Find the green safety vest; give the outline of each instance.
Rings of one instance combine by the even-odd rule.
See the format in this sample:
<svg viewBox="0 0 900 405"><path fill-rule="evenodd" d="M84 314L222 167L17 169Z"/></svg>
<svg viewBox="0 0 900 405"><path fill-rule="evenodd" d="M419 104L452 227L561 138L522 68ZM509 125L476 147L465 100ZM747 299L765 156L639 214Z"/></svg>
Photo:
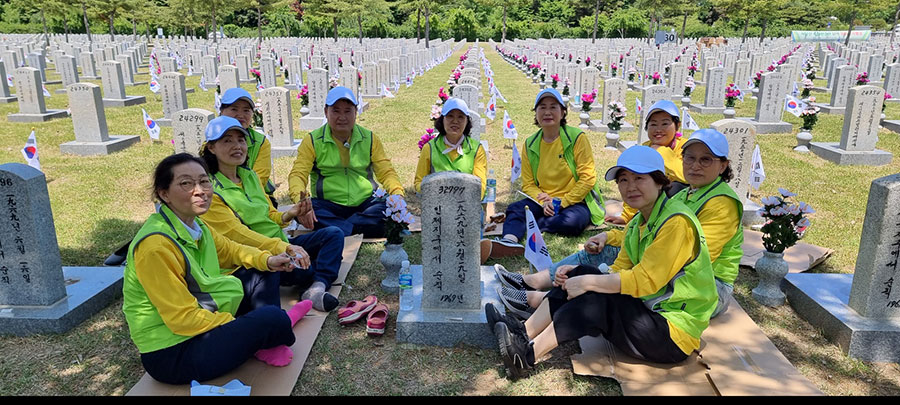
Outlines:
<svg viewBox="0 0 900 405"><path fill-rule="evenodd" d="M313 195L318 198L328 200L337 204L354 207L359 205L371 196L378 186L375 180L371 159L374 133L356 124L349 140L350 146L349 166L343 166L338 148L331 134L330 127L326 124L312 132L311 136L316 157L310 175L310 183L313 187Z"/></svg>
<svg viewBox="0 0 900 405"><path fill-rule="evenodd" d="M743 241L743 228L741 222L743 211L742 202L730 186L719 177L712 183L699 189L688 196L689 189L684 189L671 198L685 204L697 216L708 201L716 196L726 196L734 200L737 205L739 218L737 229L734 235L724 246L720 255L712 264L713 270L716 278L728 284L733 285L738 273L740 261L743 255L742 245Z"/></svg>
<svg viewBox="0 0 900 405"><path fill-rule="evenodd" d="M188 291L196 298L200 307L213 312L227 312L234 315L243 297L243 286L238 278L224 274L219 265L216 248L209 229L198 217L196 221L203 233L199 241L194 241L185 227L171 210L163 203L157 213L152 214L138 232L129 247L123 282L123 309L132 339L142 354L167 348L192 338L192 336L177 335L166 326L137 277L135 268L134 251L141 242L150 235L162 235L170 239L181 251L186 265L185 276Z"/></svg>
<svg viewBox="0 0 900 405"><path fill-rule="evenodd" d="M700 250L668 283L655 293L640 298L648 309L659 313L674 325L698 340L702 332L708 326L710 317L717 305L718 297L714 277L704 236L698 220L689 208L679 201L670 199L661 193L647 222L646 231L642 234L640 224L645 221L639 211L626 226L623 248L634 265L640 262L643 254L653 241L665 222L676 215L682 215L689 219L693 226Z"/></svg>
<svg viewBox="0 0 900 405"><path fill-rule="evenodd" d="M258 175L252 170L239 166L237 172L243 187L237 185L220 171L213 176L214 193L221 198L239 220L252 231L271 238L278 238L285 242L288 240L281 227L268 217L270 200L261 187Z"/></svg>
<svg viewBox="0 0 900 405"><path fill-rule="evenodd" d="M248 130L247 145L248 145L246 166L252 170L255 164L262 146L266 140L266 136L262 133L258 132L251 127ZM276 188L271 178L269 178L265 185L265 193L272 196Z"/></svg>
<svg viewBox="0 0 900 405"><path fill-rule="evenodd" d="M564 157L571 171L576 182L579 180L574 155L574 145L578 137L584 133L578 128L570 126L563 126L561 129L560 137L564 151ZM595 225L599 225L603 224L605 215L605 206L599 184L599 177L598 177L590 192L586 195L584 200L590 211L591 215L591 222ZM536 185L540 187L539 181L537 175L540 158L540 144L538 141L542 139L542 130L539 130L526 140L526 147L527 157L531 165L533 177Z"/></svg>
<svg viewBox="0 0 900 405"><path fill-rule="evenodd" d="M464 153L458 156L452 162L447 154L442 153L447 147L444 141L444 135L438 135L437 137L429 141L431 153L431 173L450 171L472 174L474 167L474 162L480 143L477 143L468 136L466 136L462 144Z"/></svg>

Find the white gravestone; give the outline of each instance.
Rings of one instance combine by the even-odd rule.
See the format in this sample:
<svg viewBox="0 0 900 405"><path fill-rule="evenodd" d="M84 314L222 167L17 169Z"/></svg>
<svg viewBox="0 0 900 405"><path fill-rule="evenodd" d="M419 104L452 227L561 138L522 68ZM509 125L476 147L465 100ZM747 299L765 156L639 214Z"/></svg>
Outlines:
<svg viewBox="0 0 900 405"><path fill-rule="evenodd" d="M604 80L602 99L601 117L592 120L592 130L599 132L608 132L608 127L606 124L610 122L610 111L609 104L613 102L619 102L626 105L626 97L627 85L625 80L617 77ZM622 125L618 133L635 131L635 127L623 119ZM625 113L633 116L633 111Z"/></svg>
<svg viewBox="0 0 900 405"><path fill-rule="evenodd" d="M72 121L75 137L75 141L60 144L60 152L84 156L93 155L104 155L124 149L140 140L139 136L109 136L104 106L102 100L100 86L92 83L74 83L67 87L69 102L72 113Z"/></svg>
<svg viewBox="0 0 900 405"><path fill-rule="evenodd" d="M220 90L222 94L229 89L234 88L240 87L238 75L238 70L236 66L230 65L223 65L219 67L219 74L218 72Z"/></svg>
<svg viewBox="0 0 900 405"><path fill-rule="evenodd" d="M67 116L66 110L48 110L45 103L40 76L39 70L31 67L22 67L15 70L13 75L16 91L17 100L19 108L19 113L7 114L9 122L42 122L57 118L63 118Z"/></svg>
<svg viewBox="0 0 900 405"><path fill-rule="evenodd" d="M173 135L174 153L188 153L198 156L200 147L205 140L205 129L209 121L215 118L214 113L198 108L191 108L179 111L174 116L172 125L173 129Z"/></svg>
<svg viewBox="0 0 900 405"><path fill-rule="evenodd" d="M260 92L261 104L261 108L263 116L263 127L267 135L271 137L272 147L272 155L274 158L286 156L295 156L299 142L294 139L293 134L293 121L291 109L291 99L290 90L280 87L266 88Z"/></svg>
<svg viewBox="0 0 900 405"><path fill-rule="evenodd" d="M854 66L847 65L836 68L831 85L831 99L828 105L819 105L823 113L843 115L847 105L849 92L850 88L855 85L857 70Z"/></svg>
<svg viewBox="0 0 900 405"><path fill-rule="evenodd" d="M757 101L757 108L755 118L739 118L745 120L755 125L757 134L778 133L790 133L793 128L792 124L781 121L784 110L784 104L785 94L780 91L784 88L783 82L787 79L782 72L771 72L763 74L760 83L760 89Z"/></svg>
<svg viewBox="0 0 900 405"><path fill-rule="evenodd" d="M163 111L164 117L156 120L157 124L161 126L172 126L172 121L176 113L180 111L188 108L186 91L185 90L185 77L181 73L175 72L168 72L160 75L160 81Z"/></svg>
<svg viewBox="0 0 900 405"><path fill-rule="evenodd" d="M146 98L143 96L127 96L125 90L125 85L123 77L123 67L121 63L114 61L104 61L101 65L101 80L103 91L103 101L105 107L122 107L146 103Z"/></svg>
<svg viewBox="0 0 900 405"><path fill-rule="evenodd" d="M316 129L323 125L325 104L326 99L329 87L326 69L316 68L312 68L308 73L307 81L309 102L308 106L309 110L309 114L300 119L300 129L306 131Z"/></svg>
<svg viewBox="0 0 900 405"><path fill-rule="evenodd" d="M8 82L6 81L7 75L5 61L0 61L0 104L4 104L14 102L18 101L15 95L11 95ZM15 67L12 68L14 71Z"/></svg>
<svg viewBox="0 0 900 405"><path fill-rule="evenodd" d="M864 85L851 88L849 92L848 105L844 115L841 140L839 144L814 142L810 143L810 149L820 157L840 165L882 165L889 164L892 159L892 154L886 151L875 149L879 127L880 115L884 94L884 89L876 86Z"/></svg>
<svg viewBox="0 0 900 405"><path fill-rule="evenodd" d="M725 110L724 103L726 84L726 70L722 67L712 67L706 73L704 78L706 82L706 90L703 105L699 105L691 104L688 109L693 112L698 112L702 114L720 114Z"/></svg>

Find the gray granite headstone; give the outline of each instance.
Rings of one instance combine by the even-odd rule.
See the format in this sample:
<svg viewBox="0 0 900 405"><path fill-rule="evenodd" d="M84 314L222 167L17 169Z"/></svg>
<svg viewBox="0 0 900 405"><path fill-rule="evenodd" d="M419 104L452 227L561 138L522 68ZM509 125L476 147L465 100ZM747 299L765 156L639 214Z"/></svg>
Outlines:
<svg viewBox="0 0 900 405"><path fill-rule="evenodd" d="M480 266L479 248L481 207L480 202L480 181L473 175L454 172L440 172L424 177L422 184L422 218L423 222L422 239L422 266L412 266L413 278L413 310L400 310L397 320L397 341L402 342L450 347L464 343L486 348L496 347L496 339L487 324L482 308L489 301L502 312L503 308L496 293L499 285L490 267Z"/></svg>
<svg viewBox="0 0 900 405"><path fill-rule="evenodd" d="M100 86L90 83L75 83L67 87L69 102L72 113L72 120L75 137L75 141L64 143L60 145L61 152L75 154L83 156L94 155L104 155L124 149L140 140L139 136L109 136L105 112L102 100Z"/></svg>
<svg viewBox="0 0 900 405"><path fill-rule="evenodd" d="M836 68L831 85L831 98L828 105L819 105L823 113L832 114L844 114L846 109L848 99L849 89L855 85L857 70L855 66L845 65L840 67Z"/></svg>
<svg viewBox="0 0 900 405"><path fill-rule="evenodd" d="M63 89L57 89L55 93L65 93L66 89L65 88L72 84L79 83L79 77L74 57L67 55L60 55L57 57L56 64L57 69L62 79Z"/></svg>
<svg viewBox="0 0 900 405"><path fill-rule="evenodd" d="M155 121L161 126L172 126L172 121L174 116L177 112L188 108L187 97L185 86L185 79L184 75L178 72L161 73L159 80L161 89L160 91L162 100L163 113L163 117Z"/></svg>
<svg viewBox="0 0 900 405"><path fill-rule="evenodd" d="M13 102L17 101L17 97L15 95L11 95L8 82L7 81L7 75L5 63L5 59L4 61L0 61L0 104L4 104Z"/></svg>
<svg viewBox="0 0 900 405"><path fill-rule="evenodd" d="M201 68L204 80L209 86L215 83L216 76L218 73L218 63L216 57L212 55L208 55L201 58Z"/></svg>
<svg viewBox="0 0 900 405"><path fill-rule="evenodd" d="M883 76L884 54L876 54L869 57L868 65L866 67L868 73L869 79L873 83L878 83L882 81Z"/></svg>
<svg viewBox="0 0 900 405"><path fill-rule="evenodd" d="M849 92L848 107L844 114L842 134L840 143L810 142L810 149L820 157L840 165L880 165L889 164L892 159L892 153L874 148L878 135L881 108L885 92L883 88L877 86L865 85L850 88Z"/></svg>
<svg viewBox="0 0 900 405"><path fill-rule="evenodd" d="M105 107L122 107L146 103L146 98L143 96L127 96L125 90L125 84L123 76L123 65L119 62L107 60L101 64L101 70L103 93L103 101Z"/></svg>
<svg viewBox="0 0 900 405"><path fill-rule="evenodd" d="M709 127L722 133L726 138L729 148L729 153L728 157L733 174L733 179L727 183L741 199L743 206L743 212L742 223L747 226L761 223L765 221L757 212L761 207L756 203L748 198L749 190L749 180L753 170L752 163L753 151L756 145L756 127L746 120L732 119L723 119L712 123Z"/></svg>
<svg viewBox="0 0 900 405"><path fill-rule="evenodd" d="M763 74L760 83L760 89L757 100L757 108L755 118L740 118L750 122L755 126L757 134L778 133L790 133L794 127L790 124L781 120L784 110L784 100L786 95L782 91L787 78L783 72L769 72Z"/></svg>
<svg viewBox="0 0 900 405"><path fill-rule="evenodd" d="M303 85L303 80L302 75L303 69L300 56L288 56L287 59L286 66L289 75L290 85L286 85L285 88L287 88L295 90L299 90Z"/></svg>
<svg viewBox="0 0 900 405"><path fill-rule="evenodd" d="M678 100L682 97L685 86L685 82L687 77L687 65L683 62L677 62L670 65L670 71L667 86L669 89L672 98Z"/></svg>
<svg viewBox="0 0 900 405"><path fill-rule="evenodd" d="M272 156L276 158L284 156L295 156L299 142L294 139L290 90L281 87L265 88L260 92L261 104L261 110L263 117L263 127L267 135L271 137L272 147ZM321 126L323 116L318 118Z"/></svg>
<svg viewBox="0 0 900 405"><path fill-rule="evenodd" d="M275 65L275 60L271 58L265 57L260 59L259 63L260 69L259 68L261 84L265 87L263 88L268 88L277 86L277 77Z"/></svg>
<svg viewBox="0 0 900 405"><path fill-rule="evenodd" d="M237 67L230 65L221 65L219 68L219 73L218 73L220 89L223 94L229 89L234 88L240 87L238 78Z"/></svg>
<svg viewBox="0 0 900 405"><path fill-rule="evenodd" d="M870 189L854 274L791 274L787 276L784 286L791 305L799 314L816 328L821 329L851 357L866 361L885 362L900 362L900 288L893 288L900 273L897 266L900 255L900 173L873 180Z"/></svg>
<svg viewBox="0 0 900 405"><path fill-rule="evenodd" d="M189 153L198 156L200 146L205 139L204 133L208 122L215 118L214 113L198 108L189 108L178 112L174 114L172 126L173 128L173 135L174 153Z"/></svg>
<svg viewBox="0 0 900 405"><path fill-rule="evenodd" d="M887 93L892 94L899 103L900 101L900 96L894 96L896 94L900 94L900 63L893 63L887 65L884 83L883 82L883 86Z"/></svg>
<svg viewBox="0 0 900 405"><path fill-rule="evenodd" d="M705 73L704 78L706 85L706 90L704 98L704 105L689 104L689 110L703 114L717 114L721 113L725 110L724 103L726 84L726 70L722 67L711 67Z"/></svg>
<svg viewBox="0 0 900 405"><path fill-rule="evenodd" d="M45 175L30 166L17 163L0 164L0 211L5 219L0 222L0 334L25 335L50 332L61 333L73 327L104 307L121 293L122 267L96 268L63 268L61 262Z"/></svg>
<svg viewBox="0 0 900 405"><path fill-rule="evenodd" d="M735 61L733 81L738 88L740 89L749 91L749 81L751 80L751 76L750 61L745 59Z"/></svg>
<svg viewBox="0 0 900 405"><path fill-rule="evenodd" d="M14 75L14 81L17 93L17 99L20 113L8 114L8 120L11 122L42 122L56 118L64 118L69 114L64 110L48 110L45 103L40 76L39 70L31 67L22 67L15 70Z"/></svg>
<svg viewBox="0 0 900 405"><path fill-rule="evenodd" d="M325 115L324 112L326 99L329 87L326 69L314 68L308 71L307 81L309 102L308 107L310 113L300 119L300 130L313 130L322 126Z"/></svg>
<svg viewBox="0 0 900 405"><path fill-rule="evenodd" d="M239 78L240 82L244 83L251 82L255 82L255 79L251 78L249 73L250 65L250 57L241 54L235 57L237 65Z"/></svg>
<svg viewBox="0 0 900 405"><path fill-rule="evenodd" d="M639 145L649 140L649 138L646 132L645 123L647 118L646 113L652 105L659 101L664 100L669 98L668 90L665 86L659 85L652 85L644 88L642 92L642 101L641 101L643 109L640 114L640 116L637 145Z"/></svg>

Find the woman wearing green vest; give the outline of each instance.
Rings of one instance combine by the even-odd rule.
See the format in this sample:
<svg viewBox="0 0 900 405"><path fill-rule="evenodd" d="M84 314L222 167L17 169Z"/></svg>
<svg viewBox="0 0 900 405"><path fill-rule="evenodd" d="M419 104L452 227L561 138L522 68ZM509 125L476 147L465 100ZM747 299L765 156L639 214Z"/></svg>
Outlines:
<svg viewBox="0 0 900 405"><path fill-rule="evenodd" d="M486 184L487 166L486 154L481 144L469 136L472 126L469 115L469 108L463 100L458 98L449 98L443 105L440 116L434 123L439 135L424 145L421 151L414 180L414 185L416 192L420 192L422 179L432 173L447 171L453 171L476 175L481 181L481 194L483 199Z"/></svg>
<svg viewBox="0 0 900 405"><path fill-rule="evenodd" d="M685 204L697 217L704 233L716 281L718 301L713 317L725 311L729 304L742 255L743 229L741 225L743 207L740 199L727 183L733 178L728 157L728 143L724 135L713 129L703 129L694 132L683 145L683 172L689 185L671 197ZM599 266L613 264L620 250L624 235L622 231L614 230L595 235L587 240L584 249L556 263L547 271L525 275L505 271L502 266L494 265L500 279L507 290L500 297L515 296L519 299L504 299L507 309L523 318L528 318L529 306L536 309L545 294L536 290L551 289L557 267L568 265L588 265Z"/></svg>
<svg viewBox="0 0 900 405"><path fill-rule="evenodd" d="M220 116L225 116L237 119L248 133L247 138L247 167L257 173L264 187L266 193L277 207L273 194L276 188L271 178L272 170L271 144L267 139L265 134L258 132L252 128L253 118L255 111L255 104L250 93L241 88L232 88L225 91L221 98Z"/></svg>
<svg viewBox="0 0 900 405"><path fill-rule="evenodd" d="M524 254L524 246L518 243L525 235L526 206L531 211L541 231L571 236L578 235L591 223L602 224L605 210L596 177L593 157L589 141L580 129L566 125L567 109L560 94L554 88L547 88L538 93L534 103L535 124L541 128L522 145L522 191L530 197L508 205L503 229L504 237L492 241L490 257L494 258ZM559 210L554 209L553 199L559 199Z"/></svg>
<svg viewBox="0 0 900 405"><path fill-rule="evenodd" d="M629 205L639 208L635 218L627 224L624 246L607 275L594 266L562 266L557 271L553 287L537 310L524 324L502 315L490 303L485 306L488 321L497 337L505 364L515 378L534 366L535 360L546 354L561 343L576 340L584 336L603 336L619 349L636 358L659 363L675 363L685 360L690 353L699 348L701 334L708 324L716 305L716 290L712 268L702 230L692 210L680 202L668 198L662 190L669 182L662 157L654 149L644 146L635 146L622 153L615 166L606 173L606 180L615 180L622 196Z"/></svg>
<svg viewBox="0 0 900 405"><path fill-rule="evenodd" d="M201 157L207 164L214 185L211 207L202 217L207 224L221 234L239 243L278 253L284 252L299 259L302 268L280 275L280 285L296 285L303 289L301 300L311 299L316 310L327 312L337 307L339 300L327 292L338 275L342 258L344 238L342 232L337 227L326 227L288 240L282 228L311 209L310 199L304 199L283 212L277 211L263 190L259 178L255 172L246 167L248 134L237 120L223 116L210 121L206 130L206 141L200 152ZM279 302L279 281L257 289L257 294L271 296L275 303Z"/></svg>
<svg viewBox="0 0 900 405"><path fill-rule="evenodd" d="M194 380L205 381L222 375L237 367L253 356L271 365L282 366L289 364L293 355L289 346L296 340L291 328L311 309L311 301L301 301L285 313L279 306L254 301L252 294L244 300L244 291L254 287L229 274L238 266L282 272L292 270L290 258L284 254L276 255L234 242L211 229L198 217L208 211L213 188L203 160L182 152L163 159L155 169L153 184L154 196L160 204L159 210L148 218L129 247L123 282L123 309L132 339L139 350L144 368L156 380L172 384L184 384Z"/></svg>

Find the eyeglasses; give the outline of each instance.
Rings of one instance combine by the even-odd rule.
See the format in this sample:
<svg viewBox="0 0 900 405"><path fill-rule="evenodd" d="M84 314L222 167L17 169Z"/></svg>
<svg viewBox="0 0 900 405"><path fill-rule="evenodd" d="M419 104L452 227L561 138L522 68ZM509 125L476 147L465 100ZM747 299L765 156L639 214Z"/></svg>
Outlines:
<svg viewBox="0 0 900 405"><path fill-rule="evenodd" d="M212 182L208 178L204 178L197 181L190 179L185 179L178 182L177 185L185 192L189 192L194 191L195 187L199 185L202 191L210 191L212 188Z"/></svg>
<svg viewBox="0 0 900 405"><path fill-rule="evenodd" d="M703 168L707 168L711 166L713 162L718 159L707 156L703 156L698 159L694 156L690 155L683 155L683 162L688 166L692 166L695 162L699 162L699 165Z"/></svg>

